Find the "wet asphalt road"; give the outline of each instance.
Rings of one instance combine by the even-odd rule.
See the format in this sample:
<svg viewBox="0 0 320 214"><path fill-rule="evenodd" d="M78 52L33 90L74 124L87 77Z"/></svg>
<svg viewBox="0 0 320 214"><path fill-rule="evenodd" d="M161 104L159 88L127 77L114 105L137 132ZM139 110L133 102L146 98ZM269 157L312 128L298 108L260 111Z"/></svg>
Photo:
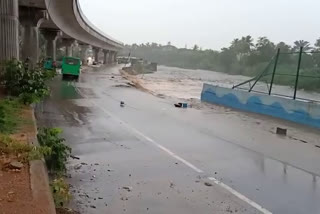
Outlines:
<svg viewBox="0 0 320 214"><path fill-rule="evenodd" d="M209 109L177 109L172 106L173 100L169 98L160 98L128 86L118 72L118 67L111 67L99 72L84 72L78 82L70 80L62 81L59 76L52 85L53 95L36 109L39 126L60 127L64 129L64 136L73 150L73 154L81 159L72 159L68 165L70 176L68 180L71 185L74 197L70 206L83 213L239 213L261 213L251 205L210 180L212 176L273 213L285 213L292 214L301 213L320 214L320 186L319 182L320 166L320 149L285 138L278 137L270 131L261 131L258 123L250 124L244 120L235 120L229 113L219 114ZM125 101L125 107L120 107L120 101ZM263 122L264 118L258 117L255 121ZM213 186L206 186L206 181Z"/></svg>

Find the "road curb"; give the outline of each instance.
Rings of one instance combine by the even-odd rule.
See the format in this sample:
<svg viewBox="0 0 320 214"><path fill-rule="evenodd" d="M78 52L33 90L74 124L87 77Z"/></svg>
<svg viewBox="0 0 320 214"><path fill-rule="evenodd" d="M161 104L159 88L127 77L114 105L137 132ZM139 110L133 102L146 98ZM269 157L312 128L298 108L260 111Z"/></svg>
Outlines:
<svg viewBox="0 0 320 214"><path fill-rule="evenodd" d="M51 191L50 189L49 182L48 172L45 163L44 159L43 158L40 160L34 160L29 162L30 166L30 181L33 198L36 203L46 204L47 208L41 211L43 211L43 213L52 214L56 214L55 206ZM31 107L32 109L32 118L34 126L35 132L36 134L30 139L32 144L36 146L39 146L39 144L36 136L37 132L37 126L33 107Z"/></svg>

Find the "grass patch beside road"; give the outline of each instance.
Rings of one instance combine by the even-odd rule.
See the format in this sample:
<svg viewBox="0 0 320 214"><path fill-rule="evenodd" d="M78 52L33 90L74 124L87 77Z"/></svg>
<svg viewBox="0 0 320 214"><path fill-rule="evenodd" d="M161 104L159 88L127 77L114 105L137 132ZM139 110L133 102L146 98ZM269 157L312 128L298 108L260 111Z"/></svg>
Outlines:
<svg viewBox="0 0 320 214"><path fill-rule="evenodd" d="M24 121L21 117L20 114L22 110L23 106L21 105L17 99L13 99L8 98L0 100L0 133L9 134L10 134L17 130L20 124Z"/></svg>
<svg viewBox="0 0 320 214"><path fill-rule="evenodd" d="M13 159L13 158L23 163L25 163L31 160L38 160L42 158L43 156L48 154L51 152L50 148L46 147L41 147L33 146L25 142L23 142L13 139L13 138L6 135L1 135L0 133L0 153L9 156Z"/></svg>

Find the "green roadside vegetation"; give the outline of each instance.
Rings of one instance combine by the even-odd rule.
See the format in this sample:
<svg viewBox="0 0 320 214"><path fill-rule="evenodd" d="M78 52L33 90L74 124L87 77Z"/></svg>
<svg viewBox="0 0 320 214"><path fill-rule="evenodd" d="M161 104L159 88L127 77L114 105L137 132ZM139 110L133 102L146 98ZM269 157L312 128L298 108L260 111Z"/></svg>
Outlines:
<svg viewBox="0 0 320 214"><path fill-rule="evenodd" d="M30 121L25 117L23 116L23 112L25 109L25 105L21 104L18 98L9 97L9 98L0 99L0 154L11 157L17 160L22 163L25 163L31 160L41 159L43 155L47 154L51 151L46 147L39 147L28 144L22 140L18 139L14 135L18 134L23 127L32 123L32 121Z"/></svg>
<svg viewBox="0 0 320 214"><path fill-rule="evenodd" d="M65 145L65 139L60 136L62 134L62 130L58 128L43 128L39 130L37 137L40 146L47 148L50 148L50 152L44 156L46 163L48 169L51 175L52 180L50 184L51 189L56 207L59 208L63 207L71 198L71 194L69 190L69 186L66 182L63 177L66 170L66 163L71 153L71 148Z"/></svg>
<svg viewBox="0 0 320 214"><path fill-rule="evenodd" d="M0 77L1 83L4 87L5 92L5 96L0 98L0 156L12 159L19 162L22 166L30 160L37 160L44 158L51 175L52 181L50 185L56 206L60 207L70 200L71 195L68 184L64 181L63 176L66 171L66 163L71 152L71 148L65 145L65 140L60 135L63 130L56 128L43 128L38 130L37 138L39 142L40 146L29 145L26 139L20 140L20 128L29 123L33 123L32 119L26 120L24 114L26 110L30 111L30 104L36 103L41 101L50 94L50 90L46 83L56 75L56 71L45 70L41 64L33 68L17 60L6 61L4 70Z"/></svg>
<svg viewBox="0 0 320 214"><path fill-rule="evenodd" d="M223 48L219 51L208 49L203 49L196 44L191 48L178 48L174 46L169 42L165 45L153 43L126 45L121 54L125 56L129 55L147 60L153 62L168 66L191 69L197 69L210 70L235 75L241 75L253 77L259 75L267 66L271 62L272 69L274 64L273 58L276 54L278 47L281 53L278 61L275 82L276 84L293 86L295 81L295 75L297 70L298 58L300 47L303 47L304 52L302 56L299 84L297 88L313 91L320 91L320 39L317 40L313 47L309 42L302 40L296 41L292 46L283 42L275 43L264 37L259 37L256 41L250 36L245 36L233 40L228 47ZM264 80L270 81L272 75L268 75ZM273 72L270 68L270 74Z"/></svg>
<svg viewBox="0 0 320 214"><path fill-rule="evenodd" d="M10 98L7 98L0 100L0 133L6 134L11 133L12 133L18 128L19 124L23 122L23 120L19 115L20 112L22 107L21 103L16 99Z"/></svg>
<svg viewBox="0 0 320 214"><path fill-rule="evenodd" d="M36 66L35 68L31 68L27 65L17 60L11 60L6 63L5 70L3 76L3 83L8 94L11 96L17 97L22 103L27 105L30 104L40 102L43 98L49 94L49 88L45 83L53 77L52 72L47 70L44 70L42 66Z"/></svg>

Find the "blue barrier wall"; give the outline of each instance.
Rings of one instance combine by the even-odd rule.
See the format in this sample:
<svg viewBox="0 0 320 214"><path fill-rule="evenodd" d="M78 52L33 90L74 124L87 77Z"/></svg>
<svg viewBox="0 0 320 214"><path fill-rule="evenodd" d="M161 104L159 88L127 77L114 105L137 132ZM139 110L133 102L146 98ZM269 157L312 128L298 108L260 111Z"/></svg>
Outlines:
<svg viewBox="0 0 320 214"><path fill-rule="evenodd" d="M201 95L201 100L207 102L226 106L246 111L268 115L295 122L315 127L320 128L320 103L307 102L295 100L279 97L264 95L251 92L237 90L215 86L207 84L203 84L203 89Z"/></svg>

